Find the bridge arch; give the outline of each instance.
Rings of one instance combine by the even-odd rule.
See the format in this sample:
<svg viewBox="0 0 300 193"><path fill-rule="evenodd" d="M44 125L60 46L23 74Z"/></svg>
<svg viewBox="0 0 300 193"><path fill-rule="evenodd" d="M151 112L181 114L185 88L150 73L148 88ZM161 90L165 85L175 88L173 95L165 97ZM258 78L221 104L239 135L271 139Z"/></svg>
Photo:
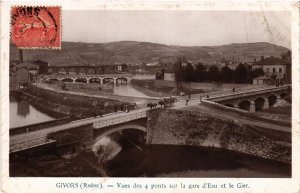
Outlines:
<svg viewBox="0 0 300 193"><path fill-rule="evenodd" d="M275 103L276 105L277 100L277 96L275 95L271 95L268 97L269 103L269 105L270 107L274 105Z"/></svg>
<svg viewBox="0 0 300 193"><path fill-rule="evenodd" d="M251 101L245 100L241 101L238 105L239 109L245 110L246 111L250 111Z"/></svg>
<svg viewBox="0 0 300 193"><path fill-rule="evenodd" d="M263 109L264 107L265 99L261 97L257 98L256 98L254 102L255 102L255 110L258 111Z"/></svg>
<svg viewBox="0 0 300 193"><path fill-rule="evenodd" d="M75 82L80 83L87 83L87 79L85 78L77 78L76 80L75 78Z"/></svg>
<svg viewBox="0 0 300 193"><path fill-rule="evenodd" d="M93 83L100 84L101 82L100 78L90 78L89 81L89 83Z"/></svg>
<svg viewBox="0 0 300 193"><path fill-rule="evenodd" d="M59 82L60 80L56 78L49 78L48 81L55 81Z"/></svg>
<svg viewBox="0 0 300 193"><path fill-rule="evenodd" d="M73 82L73 79L71 78L64 78L60 80L63 82Z"/></svg>
<svg viewBox="0 0 300 193"><path fill-rule="evenodd" d="M119 84L127 84L128 83L128 79L125 77L120 77L122 78L117 78L116 80L118 85Z"/></svg>
<svg viewBox="0 0 300 193"><path fill-rule="evenodd" d="M110 84L113 84L114 83L114 79L112 78L104 78L103 80L103 84L108 84L106 83Z"/></svg>
<svg viewBox="0 0 300 193"><path fill-rule="evenodd" d="M116 132L124 130L127 130L132 129L141 131L145 133L146 135L147 131L147 128L143 126L137 125L131 124L133 125L123 125L115 127L104 132L99 135L93 140L93 144L95 144L104 137Z"/></svg>

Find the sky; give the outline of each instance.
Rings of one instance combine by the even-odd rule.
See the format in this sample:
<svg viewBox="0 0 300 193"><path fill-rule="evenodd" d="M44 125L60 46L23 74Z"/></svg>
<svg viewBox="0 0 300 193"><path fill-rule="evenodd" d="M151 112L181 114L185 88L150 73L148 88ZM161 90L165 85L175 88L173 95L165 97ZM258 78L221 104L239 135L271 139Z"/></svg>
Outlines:
<svg viewBox="0 0 300 193"><path fill-rule="evenodd" d="M86 11L66 11L62 11L63 33L63 41L101 43L120 41L137 41L159 43L168 45L191 46L213 46L237 43L267 42L289 48L291 47L291 16L289 12L281 11L111 11L100 10Z"/></svg>

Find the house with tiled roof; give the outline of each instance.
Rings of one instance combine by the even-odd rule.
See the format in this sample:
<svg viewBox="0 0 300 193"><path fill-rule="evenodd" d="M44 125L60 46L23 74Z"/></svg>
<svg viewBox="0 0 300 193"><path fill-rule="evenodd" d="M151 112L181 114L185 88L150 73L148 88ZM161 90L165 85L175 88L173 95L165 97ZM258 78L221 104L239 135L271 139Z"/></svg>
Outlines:
<svg viewBox="0 0 300 193"><path fill-rule="evenodd" d="M272 57L266 58L265 58L262 56L260 61L256 62L252 64L252 70L259 69L257 68L262 68L264 73L264 77L268 77L271 80L277 80L277 82L287 82L287 71L288 67L290 64L289 62L280 58L271 56Z"/></svg>

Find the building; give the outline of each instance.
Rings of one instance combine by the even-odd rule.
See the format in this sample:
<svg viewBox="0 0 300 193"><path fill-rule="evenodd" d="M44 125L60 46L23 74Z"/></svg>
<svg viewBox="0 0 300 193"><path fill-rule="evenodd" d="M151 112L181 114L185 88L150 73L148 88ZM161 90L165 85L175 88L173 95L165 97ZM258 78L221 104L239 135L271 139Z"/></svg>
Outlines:
<svg viewBox="0 0 300 193"><path fill-rule="evenodd" d="M36 77L39 71L39 66L36 64L29 62L25 62L18 64L16 67L16 72L18 81L19 83L21 78L22 82L27 78L29 82L35 82ZM27 76L26 78L26 73L29 74Z"/></svg>
<svg viewBox="0 0 300 193"><path fill-rule="evenodd" d="M38 66L38 72L36 73L41 74L47 74L48 72L48 68L49 64L47 62L41 60L37 60L30 62Z"/></svg>
<svg viewBox="0 0 300 193"><path fill-rule="evenodd" d="M257 68L262 68L264 73L265 77L268 77L269 80L278 80L278 82L288 82L287 77L287 71L288 65L291 65L288 62L279 58L271 56L272 57L266 58L265 58L262 56L260 61L256 62L253 64L252 65L252 70L259 69ZM265 78L264 78L262 79L267 79Z"/></svg>
<svg viewBox="0 0 300 193"><path fill-rule="evenodd" d="M27 83L28 85L29 79L29 73L27 69L25 68L19 68L16 72L16 80L18 87L22 87L26 85Z"/></svg>
<svg viewBox="0 0 300 193"><path fill-rule="evenodd" d="M269 77L263 76L258 77L253 79L253 84L256 85L262 85L270 83L269 82Z"/></svg>

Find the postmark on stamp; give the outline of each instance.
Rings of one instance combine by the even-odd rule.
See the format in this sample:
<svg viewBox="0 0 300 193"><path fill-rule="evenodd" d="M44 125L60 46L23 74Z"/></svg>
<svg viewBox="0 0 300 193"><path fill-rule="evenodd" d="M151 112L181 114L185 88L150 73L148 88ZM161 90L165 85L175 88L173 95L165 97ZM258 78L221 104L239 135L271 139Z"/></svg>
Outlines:
<svg viewBox="0 0 300 193"><path fill-rule="evenodd" d="M50 7L46 6L14 6L11 10L11 37L12 41L18 48L35 49L60 49L61 45L61 8L57 6Z"/></svg>

